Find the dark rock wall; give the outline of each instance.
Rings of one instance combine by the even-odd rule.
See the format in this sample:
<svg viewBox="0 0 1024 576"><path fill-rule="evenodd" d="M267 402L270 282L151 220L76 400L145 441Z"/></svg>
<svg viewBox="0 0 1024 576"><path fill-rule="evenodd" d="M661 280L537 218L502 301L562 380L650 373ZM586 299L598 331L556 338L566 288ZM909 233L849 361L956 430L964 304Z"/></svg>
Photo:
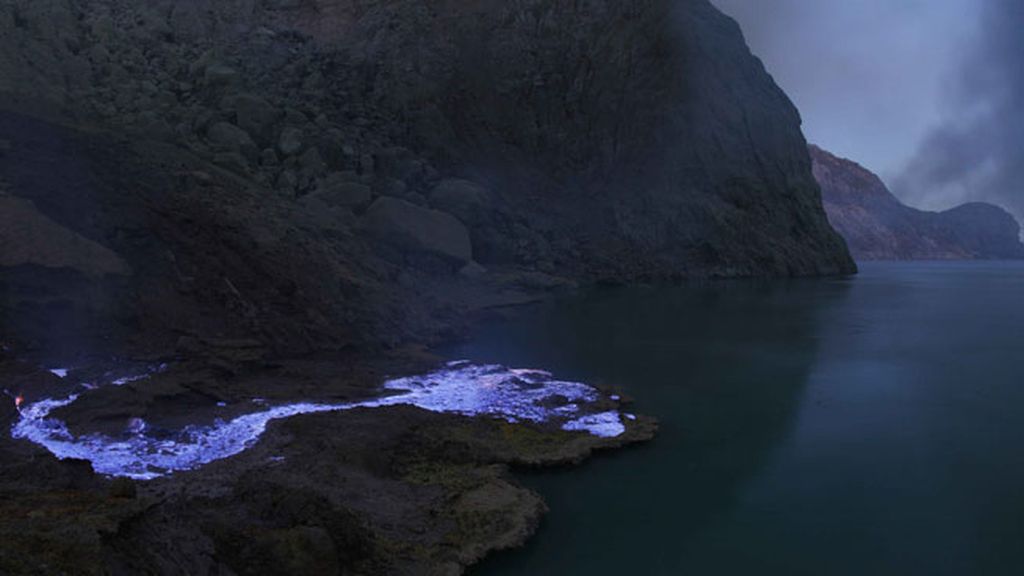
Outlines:
<svg viewBox="0 0 1024 576"><path fill-rule="evenodd" d="M408 8L422 3L393 2L358 19L339 44L349 60L367 72L351 81L349 92L367 92L409 129L408 139L440 166L488 182L516 214L524 214L541 237L532 258L587 275L621 279L713 275L840 273L852 269L841 242L825 221L804 150L798 113L746 47L738 26L706 2L593 1L583 2L461 2L430 10ZM500 260L515 257L504 243L501 219L476 235L487 257Z"/></svg>
<svg viewBox="0 0 1024 576"><path fill-rule="evenodd" d="M983 203L970 203L942 212L925 212L903 205L888 189L879 177L854 162L837 157L812 145L811 154L814 164L814 173L822 188L826 211L831 222L845 238L855 258L862 260L896 260L1017 259L1024 258L1024 247L1020 240L1020 227L1012 215L999 207Z"/></svg>
<svg viewBox="0 0 1024 576"><path fill-rule="evenodd" d="M0 5L0 109L11 113L0 151L15 174L3 186L73 233L113 251L132 271L124 315L136 326L174 325L174 334L248 335L310 347L357 342L395 342L430 337L470 308L501 300L487 295L574 282L719 276L839 274L854 270L843 243L826 221L794 107L749 52L737 25L704 0L460 1L386 0L161 0L145 3L117 0L13 0ZM25 164L34 135L17 128L23 113L46 118L59 132L53 138L83 143L59 147L43 161ZM59 184L62 162L78 162L82 176ZM28 317L43 304L19 299L15 304ZM113 141L129 153L120 166ZM433 242L432 229L450 240ZM388 233L396 225L411 233Z"/></svg>

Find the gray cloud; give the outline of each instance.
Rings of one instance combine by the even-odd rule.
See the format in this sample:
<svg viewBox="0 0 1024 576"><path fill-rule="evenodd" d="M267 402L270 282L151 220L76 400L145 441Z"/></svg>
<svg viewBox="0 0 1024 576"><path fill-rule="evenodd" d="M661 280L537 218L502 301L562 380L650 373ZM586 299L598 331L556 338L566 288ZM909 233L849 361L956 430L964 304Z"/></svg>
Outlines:
<svg viewBox="0 0 1024 576"><path fill-rule="evenodd" d="M801 111L808 140L859 162L881 175L899 197L915 207L943 210L963 202L983 200L1004 206L1024 222L1024 61L1024 0L711 0L740 22L749 44Z"/></svg>
<svg viewBox="0 0 1024 576"><path fill-rule="evenodd" d="M1024 3L1020 0L986 0L983 10L982 31L949 93L947 116L944 122L927 136L912 159L893 184L896 192L911 201L932 208L945 208L964 201L985 200L1000 204L1014 212L1018 219L1024 220L1024 117L1021 111L1024 97Z"/></svg>
<svg viewBox="0 0 1024 576"><path fill-rule="evenodd" d="M808 139L836 153L856 160L885 177L900 174L932 127L945 123L945 104L949 78L958 70L966 50L978 32L979 0L712 0L718 7L738 20L753 51L764 60L766 67L801 110Z"/></svg>

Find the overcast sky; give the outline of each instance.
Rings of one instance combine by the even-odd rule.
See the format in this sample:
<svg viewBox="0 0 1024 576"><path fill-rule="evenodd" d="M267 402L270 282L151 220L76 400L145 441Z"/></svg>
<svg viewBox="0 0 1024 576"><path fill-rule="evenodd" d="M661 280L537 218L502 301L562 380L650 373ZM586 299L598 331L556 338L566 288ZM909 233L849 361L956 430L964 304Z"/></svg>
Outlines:
<svg viewBox="0 0 1024 576"><path fill-rule="evenodd" d="M996 70L986 90L995 90L1024 63L1018 52L1023 0L711 0L740 23L752 49L801 110L807 140L859 162L883 177L905 201L922 208L941 209L966 200L982 199L1013 204L1022 195L994 188L1005 185L1009 174L1003 174L1002 183L978 181L993 170L991 158L959 158L958 167L940 174L952 159L936 157L964 155L965 145L987 137L990 127L980 126L979 109L989 95L978 96L979 80L971 71L994 59L992 51L1001 51L1005 71ZM1022 141L1021 134L1004 132L1001 136L1013 146ZM1022 215L1024 203L1007 207ZM1002 39L995 27L1007 27ZM989 156L1006 153L993 150Z"/></svg>

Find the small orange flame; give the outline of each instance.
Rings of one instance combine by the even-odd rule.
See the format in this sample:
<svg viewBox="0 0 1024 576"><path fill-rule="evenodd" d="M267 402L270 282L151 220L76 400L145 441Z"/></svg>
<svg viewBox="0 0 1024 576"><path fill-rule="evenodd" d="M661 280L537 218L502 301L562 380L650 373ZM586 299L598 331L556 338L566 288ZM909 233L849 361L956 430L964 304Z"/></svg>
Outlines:
<svg viewBox="0 0 1024 576"><path fill-rule="evenodd" d="M21 395L19 395L15 397L15 404L16 408L20 408L24 401L24 397Z"/></svg>

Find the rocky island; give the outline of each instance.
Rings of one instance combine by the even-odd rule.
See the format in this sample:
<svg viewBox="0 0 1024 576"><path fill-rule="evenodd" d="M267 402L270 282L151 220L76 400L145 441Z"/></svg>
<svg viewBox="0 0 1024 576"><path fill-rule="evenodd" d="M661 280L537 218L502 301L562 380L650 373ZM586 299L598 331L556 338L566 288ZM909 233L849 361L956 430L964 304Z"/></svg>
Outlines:
<svg viewBox="0 0 1024 576"><path fill-rule="evenodd" d="M0 5L0 385L9 397L0 410L0 572L7 574L458 574L493 550L520 545L536 528L545 504L510 476L509 467L577 463L593 452L652 438L654 421L627 412L620 394L557 380L558 375L493 367L458 380L458 394L479 392L482 381L503 389L502 402L474 405L389 400L391 393L447 388L453 367L430 350L501 310L582 286L719 277L833 275L856 270L843 242L827 222L796 109L748 49L737 25L705 0L474 1L356 0L13 0ZM219 458L199 457L176 467L190 446L208 447ZM250 423L243 443L220 433ZM290 418L258 416L275 409Z"/></svg>
<svg viewBox="0 0 1024 576"><path fill-rule="evenodd" d="M1024 247L1020 239L1020 225L1010 213L995 205L979 202L968 203L942 212L921 211L902 204L889 190L879 177L852 161L840 158L816 146L810 146L814 175L821 186L824 203L830 222L846 240L854 257L859 260L919 260L1024 259Z"/></svg>

